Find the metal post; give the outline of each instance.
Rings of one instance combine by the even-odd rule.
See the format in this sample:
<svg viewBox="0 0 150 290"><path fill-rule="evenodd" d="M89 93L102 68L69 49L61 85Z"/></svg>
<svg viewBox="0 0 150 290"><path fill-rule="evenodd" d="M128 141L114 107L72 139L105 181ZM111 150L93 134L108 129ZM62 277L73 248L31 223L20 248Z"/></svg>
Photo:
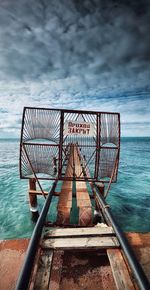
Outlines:
<svg viewBox="0 0 150 290"><path fill-rule="evenodd" d="M97 126L96 130L97 130L96 147L96 154L95 167L95 171L94 178L97 179L98 179L99 169L100 152L100 137L101 125L100 121L101 123L101 115L99 114L97 114L96 126Z"/></svg>
<svg viewBox="0 0 150 290"><path fill-rule="evenodd" d="M61 175L62 165L62 150L63 146L62 148L63 144L63 133L64 117L64 112L65 111L61 110L60 123L60 132L59 147L59 156L58 171L58 179Z"/></svg>

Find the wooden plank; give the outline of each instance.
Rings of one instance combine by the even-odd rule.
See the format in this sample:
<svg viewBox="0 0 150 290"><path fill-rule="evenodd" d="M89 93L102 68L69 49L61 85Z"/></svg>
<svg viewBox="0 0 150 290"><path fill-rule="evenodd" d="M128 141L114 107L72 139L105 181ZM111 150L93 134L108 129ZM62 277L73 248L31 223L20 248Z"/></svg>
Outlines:
<svg viewBox="0 0 150 290"><path fill-rule="evenodd" d="M77 205L79 208L79 225L83 226L87 226L92 225L92 210L91 203L89 195L85 181L79 182L80 181L76 182L76 193ZM75 167L76 165L76 172L80 173L82 172L82 168L81 163L78 152L78 148L76 146L75 148L75 152L76 162ZM83 172L81 175L82 178L83 174Z"/></svg>
<svg viewBox="0 0 150 290"><path fill-rule="evenodd" d="M64 208L65 207L71 208L72 206L72 201L68 200L62 200L61 203L59 203L57 207L58 209L59 210Z"/></svg>
<svg viewBox="0 0 150 290"><path fill-rule="evenodd" d="M72 192L68 192L64 193L61 192L59 200L60 205L64 199L65 200L67 201L68 200L72 201Z"/></svg>
<svg viewBox="0 0 150 290"><path fill-rule="evenodd" d="M62 185L61 191L59 195L59 200L57 208L58 210L57 219L57 223L60 224L65 224L63 225L69 224L71 208L72 208L72 181L64 181ZM73 176L73 167L72 169L73 161L73 148L71 148L66 170L65 174L66 178L68 176ZM67 207L67 211L66 209Z"/></svg>
<svg viewBox="0 0 150 290"><path fill-rule="evenodd" d="M61 196L62 194L66 194L70 195L71 194L72 196L72 185L71 183L71 188L62 188L60 194L61 192ZM64 180L64 182L65 182L65 181Z"/></svg>
<svg viewBox="0 0 150 290"><path fill-rule="evenodd" d="M31 190L30 188L29 193L29 194L34 195L42 195L42 191L38 190ZM44 194L47 195L48 195L48 192L44 191Z"/></svg>
<svg viewBox="0 0 150 290"><path fill-rule="evenodd" d="M54 191L53 196L60 196L61 192L55 192ZM95 199L93 195L90 195L90 199ZM74 197L75 199L76 195L75 193L71 195L73 196L71 197ZM87 189L84 190L87 191ZM79 191L78 190L78 192L79 192ZM46 192L45 191L45 193L46 193Z"/></svg>
<svg viewBox="0 0 150 290"><path fill-rule="evenodd" d="M87 188L83 187L84 188L79 188L78 186L77 191L78 193L82 193L87 192L85 193L89 192L87 190ZM76 181L76 183L77 183L77 182Z"/></svg>
<svg viewBox="0 0 150 290"><path fill-rule="evenodd" d="M86 182L84 181L78 181L77 180L76 185L80 192L81 191L83 190L81 189L86 189L87 192Z"/></svg>
<svg viewBox="0 0 150 290"><path fill-rule="evenodd" d="M51 230L47 232L46 233L44 237L67 237L84 236L88 237L87 236L97 235L95 236L107 235L111 235L115 234L113 228L111 227L87 227L83 228L67 228L57 229Z"/></svg>
<svg viewBox="0 0 150 290"><path fill-rule="evenodd" d="M61 225L59 224L65 225L69 224L70 218L70 212L71 208L69 207L59 207L58 209L57 220L57 224Z"/></svg>
<svg viewBox="0 0 150 290"><path fill-rule="evenodd" d="M89 195L86 184L86 182L76 182L76 191L77 205L79 208L79 225L83 226L87 226L92 225L92 212L91 203ZM77 147L76 149L76 153L77 157L78 170L81 172L82 171L82 167L80 161L77 151ZM83 175L84 174L80 175L83 176Z"/></svg>
<svg viewBox="0 0 150 290"><path fill-rule="evenodd" d="M76 249L91 249L110 248L115 248L119 246L119 245L118 241L116 237L109 237L106 236L102 237L84 237L76 238L78 237L72 238L58 238L46 239L42 242L41 246L44 248L53 249L63 249L67 250Z"/></svg>
<svg viewBox="0 0 150 290"><path fill-rule="evenodd" d="M91 206L83 206L79 207L79 225L82 226L88 226L92 225L92 210Z"/></svg>
<svg viewBox="0 0 150 290"><path fill-rule="evenodd" d="M78 192L78 189L76 192L77 201L80 200L89 200L89 204L91 205L90 198L88 192L85 192L81 193L83 192Z"/></svg>
<svg viewBox="0 0 150 290"><path fill-rule="evenodd" d="M33 290L47 290L48 288L50 278L51 266L52 266L53 250L46 250L48 249L44 250L39 259L38 267L35 279L35 281L34 285Z"/></svg>
<svg viewBox="0 0 150 290"><path fill-rule="evenodd" d="M61 287L60 280L61 282L61 274L63 266L63 259L64 251L62 251L56 250L58 251L54 251L53 260L53 265L51 273L50 282L48 290L59 290Z"/></svg>
<svg viewBox="0 0 150 290"><path fill-rule="evenodd" d="M64 181L64 183L63 183L61 191L63 192L64 191L70 191L72 188L72 181ZM66 176L66 175L65 174L65 176Z"/></svg>
<svg viewBox="0 0 150 290"><path fill-rule="evenodd" d="M81 182L76 182L76 192L77 206L79 209L79 225L86 226L88 226L92 224L92 212L91 203L85 180ZM59 196L58 208L57 223L60 224L64 224L64 225L69 223L70 215L70 213L72 206L72 181L64 181ZM81 173L82 169L81 162L79 157L78 150L77 146L75 146L71 147L65 175L66 177L70 171L73 177L73 157L74 155L75 171L77 175ZM68 211L65 210L63 214L63 208L66 208L67 206L68 210ZM83 177L83 174L80 175ZM70 211L69 210L70 207Z"/></svg>
<svg viewBox="0 0 150 290"><path fill-rule="evenodd" d="M118 249L109 249L108 248L107 253L110 263L113 275L116 285L117 289L120 290L124 289L125 290L131 290L136 289L132 281L128 271L127 267L120 250Z"/></svg>
<svg viewBox="0 0 150 290"><path fill-rule="evenodd" d="M91 203L88 202L90 201L86 199L84 200L80 199L78 200L77 201L77 206L80 207L90 207L91 209Z"/></svg>
<svg viewBox="0 0 150 290"><path fill-rule="evenodd" d="M39 261L41 254L41 249L39 246L35 257L34 264L32 272L29 286L29 290L33 290L34 285L37 273L37 272Z"/></svg>

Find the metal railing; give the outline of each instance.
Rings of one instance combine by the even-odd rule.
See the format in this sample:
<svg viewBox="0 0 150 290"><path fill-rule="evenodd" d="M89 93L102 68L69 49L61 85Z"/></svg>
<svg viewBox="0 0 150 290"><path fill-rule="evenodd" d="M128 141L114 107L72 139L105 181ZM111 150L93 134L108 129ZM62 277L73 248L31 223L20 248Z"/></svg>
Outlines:
<svg viewBox="0 0 150 290"><path fill-rule="evenodd" d="M41 237L42 231L44 224L48 211L49 207L52 197L54 191L57 183L55 181L49 193L44 205L41 213L36 224L27 250L26 255L18 281L17 280L16 290L24 290L28 289L29 284L33 267L34 262L38 246L39 242Z"/></svg>
<svg viewBox="0 0 150 290"><path fill-rule="evenodd" d="M128 241L120 227L117 223L109 207L104 198L100 193L99 190L95 184L93 187L93 188L101 208L104 214L110 222L113 228L120 243L122 249L125 255L130 266L136 281L141 290L149 290L150 288L150 284L147 277L146 276L133 251Z"/></svg>

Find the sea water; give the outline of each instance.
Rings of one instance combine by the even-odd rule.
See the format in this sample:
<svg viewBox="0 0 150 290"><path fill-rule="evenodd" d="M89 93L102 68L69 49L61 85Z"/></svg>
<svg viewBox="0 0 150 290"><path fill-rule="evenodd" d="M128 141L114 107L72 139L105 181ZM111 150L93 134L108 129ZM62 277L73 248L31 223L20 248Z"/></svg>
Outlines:
<svg viewBox="0 0 150 290"><path fill-rule="evenodd" d="M108 196L107 201L111 208L113 213L121 227L125 231L132 231L145 232L150 231L150 152L150 138L137 138L122 138L121 143L121 149L118 179L117 183L112 185ZM30 237L35 225L31 219L28 197L28 180L20 180L19 173L19 140L9 139L1 139L0 142L0 239L8 239ZM56 209L58 198L53 198L50 210L51 221L56 219ZM44 203L44 198L39 196L38 201L40 211ZM52 183L51 180L44 185L47 190L51 187Z"/></svg>

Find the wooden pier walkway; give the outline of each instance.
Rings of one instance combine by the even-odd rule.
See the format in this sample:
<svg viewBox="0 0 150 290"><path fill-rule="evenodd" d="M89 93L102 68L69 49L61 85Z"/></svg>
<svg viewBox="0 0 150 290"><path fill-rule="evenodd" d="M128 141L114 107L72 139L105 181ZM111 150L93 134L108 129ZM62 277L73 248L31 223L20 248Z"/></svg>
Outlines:
<svg viewBox="0 0 150 290"><path fill-rule="evenodd" d="M65 255L71 255L69 254L75 255L80 252L81 258L82 256L83 252L86 258L92 254L94 256L97 252L97 259L101 259L97 261L99 266L104 267L103 262L100 257L105 255L105 259L110 267L112 272L108 274L113 276L112 283L109 287L114 290L117 289L122 290L120 289L131 290L138 289L134 279L123 254L120 248L120 245L112 227L98 227L74 228L68 228L64 229L60 228L47 231L44 236L40 244L40 249L37 256L37 263L35 264L35 268L33 272L31 287L30 289L36 290L63 289L60 284L62 280L63 272L63 260ZM55 276L57 287L53 289L54 283L54 269L57 269ZM99 284L98 286L94 289L99 289ZM88 265L88 268L93 266L92 265ZM79 262L79 269L81 267ZM72 274L72 278L75 276ZM79 287L74 289L80 289ZM86 289L91 289L90 287ZM58 268L58 264L59 266L59 271Z"/></svg>
<svg viewBox="0 0 150 290"><path fill-rule="evenodd" d="M39 245L34 266L32 277L30 283L30 290L59 290L63 289L61 286L64 260L64 256L68 253L74 255L74 253L83 253L87 257L92 254L98 253L104 257L111 269L112 281L108 288L113 290L117 289L120 290L124 289L129 290L139 289L136 284L122 250L117 236L112 227L106 223L94 226L92 219L92 205L86 181L84 179L86 173L85 166L82 165L84 161L82 157L79 149L76 144L70 144L67 155L65 175L66 178L70 177L70 180L63 180L61 190L58 195L59 199L57 209L57 227L52 229L53 228L44 227L42 238ZM76 198L76 203L79 214L77 227L71 227L70 222L70 217L73 206L73 198ZM29 189L30 195L41 194L41 192ZM78 177L82 177L82 181L77 181ZM103 262L98 261L98 263L103 265ZM54 279L56 280L56 284L54 286Z"/></svg>
<svg viewBox="0 0 150 290"><path fill-rule="evenodd" d="M72 180L70 181L63 181L62 187L59 196L58 208L57 223L66 225L69 224L70 219L70 215L72 207L72 200L73 190L75 190L76 194L75 193L76 197L77 206L79 209L79 219L78 224L81 226L85 226L92 225L92 207L89 194L86 183L85 181L79 181L73 182ZM67 167L66 168L65 177L70 177L74 176L75 178L81 176L79 177L84 177L81 162L80 154L77 146L75 145L71 145L70 148L70 153L68 159Z"/></svg>
<svg viewBox="0 0 150 290"><path fill-rule="evenodd" d="M89 260L90 255L96 255L97 263L103 267L103 261L99 260L102 256L109 266L111 268L110 275L111 284L109 284L109 289L130 290L139 289L133 277L132 272L128 264L116 234L112 226L106 222L105 224L101 223L95 226L94 226L92 218L92 210L91 197L89 193L86 180L84 178L88 169L89 168L85 168L84 160L78 147L77 144L69 144L66 161L66 167L64 176L68 180L63 180L60 192L58 194L59 199L57 209L57 219L56 223L57 227L52 229L46 226L43 229L42 237L40 241L34 264L34 268L30 282L29 290L59 290L63 289L61 285L64 273L64 260L67 255L76 255L76 253L84 254ZM76 198L76 205L78 209L78 224L71 227L70 220L71 212L73 208L73 198ZM31 197L43 193L37 190L34 183L31 179L30 183L34 189L30 189L29 193ZM99 285L95 285L95 289L99 289ZM78 286L74 289L80 289ZM77 180L81 177L81 181ZM56 195L55 191L52 195Z"/></svg>
<svg viewBox="0 0 150 290"><path fill-rule="evenodd" d="M51 270L47 265L46 274L49 278L49 289L47 286L45 278L45 288L51 290L58 290L73 289L78 290L82 289L84 281L84 286L87 290L96 289L106 290L105 289L113 290L117 289L112 272L116 270L116 275L118 275L118 280L121 281L122 273L122 266L117 271L116 266L111 268L109 260L103 251L93 251L89 253L85 251L83 253L71 252L73 251L53 250L53 258L51 264ZM27 247L29 240L25 239L20 239L16 240L10 240L0 241L0 289L7 290L13 290L15 286ZM150 281L150 233L145 234L135 233L128 233L126 235L132 246L138 259ZM37 282L37 286L34 285L36 275L34 270L34 274L32 277L32 282L29 290L38 288L38 280ZM114 257L114 252L117 253L118 249L109 249ZM120 258L114 263L121 263ZM41 269L41 276L42 274L44 265ZM49 269L51 274L48 276Z"/></svg>
<svg viewBox="0 0 150 290"><path fill-rule="evenodd" d="M60 224L69 224L70 214L70 213L72 206L72 193L73 181L71 180L69 181L64 181L62 185L61 191L59 194L59 200L57 210L58 210L57 219L57 223ZM67 167L65 172L65 176L69 177L73 176L73 153L74 149L72 146L70 149L70 153L68 157Z"/></svg>
<svg viewBox="0 0 150 290"><path fill-rule="evenodd" d="M150 290L150 284L124 234L114 217L105 199L112 183L117 181L118 168L120 152L120 113L102 112L41 108L33 108L25 107L23 113L20 146L20 178L29 179L29 195L30 209L34 218L38 217L37 195L43 194L45 202L34 229L19 278L15 290L71 290L90 289L129 290L135 289ZM40 180L54 180L49 193L43 190ZM53 205L56 212L56 221L52 222L50 215ZM95 269L98 264L100 271L95 276ZM57 196L54 200L59 202L57 206L53 199ZM107 272L105 266L110 267ZM56 191L61 184L59 192ZM67 276L70 280L66 281ZM37 191L36 184L39 187Z"/></svg>

